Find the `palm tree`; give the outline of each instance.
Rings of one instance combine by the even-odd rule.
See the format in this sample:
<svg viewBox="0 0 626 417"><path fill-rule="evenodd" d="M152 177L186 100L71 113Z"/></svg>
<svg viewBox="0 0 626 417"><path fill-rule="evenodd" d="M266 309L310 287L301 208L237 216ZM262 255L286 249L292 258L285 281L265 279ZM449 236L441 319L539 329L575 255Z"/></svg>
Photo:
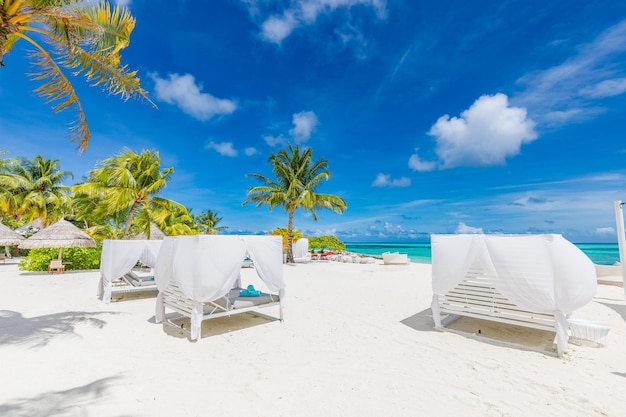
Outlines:
<svg viewBox="0 0 626 417"><path fill-rule="evenodd" d="M120 212L124 213L125 223L123 238L128 238L129 231L134 217L137 210L148 205L153 198L165 187L168 180L173 172L173 168L160 168L160 156L157 151L145 150L138 154L126 149L118 154L101 162L100 166L89 172L87 182L75 185L72 189L75 195L98 199L98 203L94 210L95 214L101 216L109 216Z"/></svg>
<svg viewBox="0 0 626 417"><path fill-rule="evenodd" d="M298 145L290 145L288 150L282 149L276 154L270 154L269 161L273 168L275 181L260 174L246 174L260 181L262 185L250 188L247 192L248 199L244 201L243 205L253 201L259 207L265 204L269 205L270 210L277 206L282 206L288 213L288 243L287 262L294 262L292 245L293 241L293 217L296 209L301 208L310 211L315 221L317 221L316 209L329 209L340 214L347 208L346 202L340 197L329 194L321 194L316 191L323 180L329 179L331 173L327 171L328 163L324 158L317 161L312 161L312 148L306 148L301 152Z"/></svg>
<svg viewBox="0 0 626 417"><path fill-rule="evenodd" d="M77 118L71 129L72 140L78 142L80 153L87 148L90 134L83 108L74 88L66 74L81 75L93 86L98 86L112 94L118 95L123 99L142 97L154 105L149 99L147 92L140 87L137 72L120 63L120 51L129 45L131 34L136 22L126 8L112 7L107 0L97 3L81 0L0 0L0 67L4 66L4 55L8 54L19 40L24 40L36 49L28 56L36 69L30 76L32 80L44 82L34 91L48 103L52 103L55 112L71 109L77 113ZM45 40L48 45L42 45L41 40Z"/></svg>
<svg viewBox="0 0 626 417"><path fill-rule="evenodd" d="M150 225L154 224L168 236L187 235L197 234L198 232L194 223L193 218L186 207L179 203L171 200L159 197L154 197L138 211L133 223L138 232L143 232L146 236L150 236Z"/></svg>
<svg viewBox="0 0 626 417"><path fill-rule="evenodd" d="M227 226L217 226L222 219L222 217L218 217L218 213L211 210L208 210L197 215L193 216L194 221L198 228L200 233L209 234L218 234L220 230L224 230L228 228Z"/></svg>
<svg viewBox="0 0 626 417"><path fill-rule="evenodd" d="M0 187L7 198L3 200L2 209L16 219L20 219L28 222L40 218L44 226L50 225L71 212L71 199L69 191L69 187L61 185L62 181L68 177L74 177L70 171L60 171L59 166L59 160L47 160L38 154L33 160L19 159L14 160L6 166L4 171L0 173Z"/></svg>

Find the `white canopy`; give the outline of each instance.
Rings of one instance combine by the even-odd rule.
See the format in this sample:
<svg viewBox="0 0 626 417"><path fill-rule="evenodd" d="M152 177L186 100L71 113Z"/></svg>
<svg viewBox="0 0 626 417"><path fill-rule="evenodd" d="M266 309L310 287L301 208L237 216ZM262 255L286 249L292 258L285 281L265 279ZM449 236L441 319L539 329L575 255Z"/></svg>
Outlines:
<svg viewBox="0 0 626 417"><path fill-rule="evenodd" d="M548 234L544 235L431 235L432 261L433 315L439 321L438 307L436 300L437 295L443 295L452 289L464 279L469 269L478 267L489 277L497 291L524 310L554 314L556 321L557 343L561 346L567 346L567 329L566 316L591 301L595 293L597 281L593 263L583 252L560 235Z"/></svg>
<svg viewBox="0 0 626 417"><path fill-rule="evenodd" d="M306 258L309 254L309 240L306 238L301 238L297 240L293 246L293 254L294 258Z"/></svg>
<svg viewBox="0 0 626 417"><path fill-rule="evenodd" d="M247 252L250 257L260 278L272 292L278 292L281 298L284 297L285 283L283 279L282 250L282 236L201 235L165 237L155 268L155 279L160 292L157 298L156 321L162 322L162 292L173 278L185 296L194 301L194 307L191 323L191 338L196 339L200 331L202 312L202 303L213 301L227 294L235 285L240 276L240 271Z"/></svg>
<svg viewBox="0 0 626 417"><path fill-rule="evenodd" d="M118 279L128 272L131 271L138 261L147 266L154 267L156 263L157 257L163 241L159 240L104 240L101 257L100 269L101 275L98 290L98 294L106 304L110 303L112 287L112 282Z"/></svg>

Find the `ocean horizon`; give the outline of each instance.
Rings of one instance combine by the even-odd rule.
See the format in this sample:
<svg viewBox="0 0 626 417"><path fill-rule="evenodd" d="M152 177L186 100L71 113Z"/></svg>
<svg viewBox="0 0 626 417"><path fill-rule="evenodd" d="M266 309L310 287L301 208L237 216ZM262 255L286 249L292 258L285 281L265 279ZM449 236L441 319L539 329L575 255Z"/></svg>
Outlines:
<svg viewBox="0 0 626 417"><path fill-rule="evenodd" d="M372 256L381 257L383 252L395 252L406 253L412 262L419 263L431 263L431 249L430 242L346 242L346 250L348 251ZM604 265L612 265L620 261L618 243L579 243L575 245L585 253L595 264Z"/></svg>

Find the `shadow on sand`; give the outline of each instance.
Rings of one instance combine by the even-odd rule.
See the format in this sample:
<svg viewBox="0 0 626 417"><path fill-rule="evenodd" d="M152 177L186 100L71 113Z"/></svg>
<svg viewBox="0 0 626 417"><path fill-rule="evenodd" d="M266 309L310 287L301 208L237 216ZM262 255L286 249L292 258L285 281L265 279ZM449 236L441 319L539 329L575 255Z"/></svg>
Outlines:
<svg viewBox="0 0 626 417"><path fill-rule="evenodd" d="M431 309L427 307L427 309L415 314L400 321L403 324L415 330L422 331L434 331L434 324Z"/></svg>
<svg viewBox="0 0 626 417"><path fill-rule="evenodd" d="M36 396L28 398L19 398L12 400L0 405L0 415L4 416L25 417L62 416L89 415L85 408L92 404L95 404L102 401L106 401L107 391L114 383L119 383L120 377L110 377L97 380L89 384L61 391L52 391L40 394ZM126 417L121 414L117 417Z"/></svg>
<svg viewBox="0 0 626 417"><path fill-rule="evenodd" d="M0 345L9 344L19 344L28 345L32 348L37 348L45 346L55 337L61 335L76 335L75 330L77 325L88 325L100 328L104 327L107 322L95 317L104 314L116 314L105 312L66 312L39 316L28 318L23 316L17 312L6 310L0 310Z"/></svg>

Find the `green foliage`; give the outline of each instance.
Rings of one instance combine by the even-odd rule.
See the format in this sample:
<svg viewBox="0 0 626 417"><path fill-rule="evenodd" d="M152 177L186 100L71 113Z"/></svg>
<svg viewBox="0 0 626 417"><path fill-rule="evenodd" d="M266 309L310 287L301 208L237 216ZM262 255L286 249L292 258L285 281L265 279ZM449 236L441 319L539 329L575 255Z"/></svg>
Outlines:
<svg viewBox="0 0 626 417"><path fill-rule="evenodd" d="M276 236L282 236L283 246L283 251L286 253L288 250L288 228L276 228L269 233L269 235ZM299 239L303 237L303 233L293 228L292 231L292 237L294 243Z"/></svg>
<svg viewBox="0 0 626 417"><path fill-rule="evenodd" d="M62 253L63 263L68 262L65 266L65 270L83 270L98 269L100 266L100 260L102 247L101 243L95 248L65 248ZM50 260L58 258L58 249L49 248L43 249L30 249L26 255L22 251L22 258L19 264L20 270L33 271L47 271Z"/></svg>
<svg viewBox="0 0 626 417"><path fill-rule="evenodd" d="M346 248L346 244L333 235L326 236L314 237L309 238L309 249L322 249L326 248L330 249L334 251L344 251Z"/></svg>

